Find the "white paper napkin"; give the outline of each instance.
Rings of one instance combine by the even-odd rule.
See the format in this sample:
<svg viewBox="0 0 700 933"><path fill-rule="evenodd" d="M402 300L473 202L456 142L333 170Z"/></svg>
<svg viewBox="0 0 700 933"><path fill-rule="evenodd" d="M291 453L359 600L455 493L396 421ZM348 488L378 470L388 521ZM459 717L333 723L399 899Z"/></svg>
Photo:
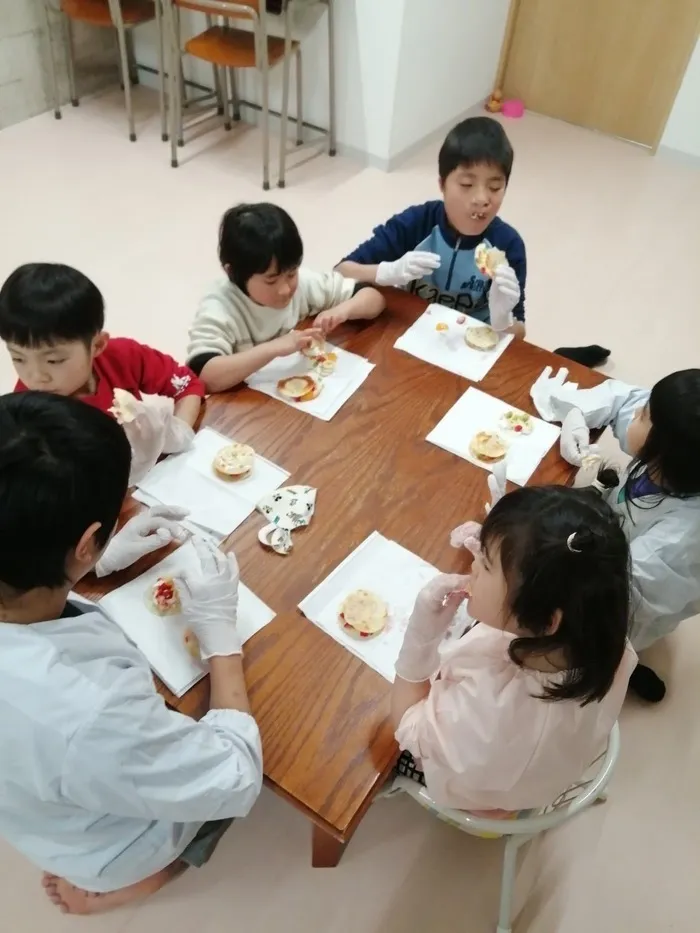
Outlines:
<svg viewBox="0 0 700 933"><path fill-rule="evenodd" d="M142 575L99 599L99 605L140 649L157 675L176 696L180 697L207 673L207 665L193 658L186 649L183 642L186 625L182 615L158 616L147 607L147 597L159 577L172 576L189 568L193 569L198 566L198 558L190 541ZM244 643L274 618L275 613L244 585L239 584L238 630Z"/></svg>
<svg viewBox="0 0 700 933"><path fill-rule="evenodd" d="M501 428L500 419L508 411L521 410L474 388L469 388L444 416L426 438L430 442L490 472L490 465L476 459L469 450L469 445L475 434L481 431L491 431L499 434L507 446L507 480L522 486L526 485L541 461L561 434L559 427L532 416L533 429L530 435L514 433Z"/></svg>
<svg viewBox="0 0 700 933"><path fill-rule="evenodd" d="M374 532L361 544L315 589L299 603L299 607L306 616L335 640L391 682L395 680L395 665L416 597L423 586L439 573L435 567L393 541ZM379 596L388 604L389 616L386 627L382 633L370 639L357 639L345 632L338 621L338 613L344 598L356 589L367 589ZM446 642L465 631L470 622L464 605L462 605L446 638Z"/></svg>
<svg viewBox="0 0 700 933"><path fill-rule="evenodd" d="M282 484L291 474L256 453L253 472L246 478L230 481L219 478L213 471L212 463L215 455L221 447L231 443L231 439L210 428L203 428L196 436L192 449L162 461L153 468L139 485L140 490L161 503L180 506L190 511L189 522L225 537L241 524L253 511L259 499Z"/></svg>
<svg viewBox="0 0 700 933"><path fill-rule="evenodd" d="M467 345L464 339L467 327L484 326L483 322L443 306L435 304L429 307L394 344L395 348L402 350L419 359L475 382L483 379L513 340L513 334L503 335L495 348L488 351L475 350ZM438 323L447 325L448 331L435 330Z"/></svg>
<svg viewBox="0 0 700 933"><path fill-rule="evenodd" d="M374 367L367 359L326 343L327 352L335 352L337 358L336 367L333 373L322 378L323 387L319 395L311 401L298 403L281 397L277 390L277 384L280 379L311 373L311 361L299 353L276 359L249 377L246 381L249 386L286 404L326 421L332 418L365 380Z"/></svg>

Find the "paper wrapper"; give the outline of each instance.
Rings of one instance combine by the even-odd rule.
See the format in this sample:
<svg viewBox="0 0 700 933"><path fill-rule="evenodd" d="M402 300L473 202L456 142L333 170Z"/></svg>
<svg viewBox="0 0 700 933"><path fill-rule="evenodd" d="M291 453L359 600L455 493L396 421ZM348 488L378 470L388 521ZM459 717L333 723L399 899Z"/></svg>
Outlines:
<svg viewBox="0 0 700 933"><path fill-rule="evenodd" d="M257 510L270 522L259 532L259 539L264 545L272 548L275 552L285 555L289 553L293 546L291 533L295 529L309 525L315 510L317 490L309 486L296 485L278 489L263 498L257 505Z"/></svg>

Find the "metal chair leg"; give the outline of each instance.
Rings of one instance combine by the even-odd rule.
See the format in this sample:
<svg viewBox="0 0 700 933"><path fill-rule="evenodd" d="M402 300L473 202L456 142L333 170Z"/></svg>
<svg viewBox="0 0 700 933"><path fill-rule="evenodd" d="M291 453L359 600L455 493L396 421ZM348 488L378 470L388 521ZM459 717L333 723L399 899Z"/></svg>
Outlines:
<svg viewBox="0 0 700 933"><path fill-rule="evenodd" d="M237 122L241 120L240 103L237 87L237 83L236 70L229 67L228 72L230 83L230 99L232 104L233 116L233 120Z"/></svg>
<svg viewBox="0 0 700 933"><path fill-rule="evenodd" d="M57 120L62 118L58 96L58 86L54 48L52 38L52 27L50 6L47 0L45 0L44 7L49 55L51 86L51 91L54 115Z"/></svg>
<svg viewBox="0 0 700 933"><path fill-rule="evenodd" d="M280 125L279 169L278 180L278 187L285 188L286 159L288 132L289 89L290 79L290 68L292 49L290 15L289 10L290 4L286 4L285 15L285 49L283 61L282 94L282 101Z"/></svg>
<svg viewBox="0 0 700 933"><path fill-rule="evenodd" d="M131 29L125 29L125 38L127 53L128 66L130 83L135 86L139 84L140 82L136 60L133 33Z"/></svg>
<svg viewBox="0 0 700 933"><path fill-rule="evenodd" d="M124 89L125 103L129 129L129 137L130 141L136 141L136 136L132 100L126 35L126 31L123 26L116 28L118 41L120 62L121 75Z"/></svg>
<svg viewBox="0 0 700 933"><path fill-rule="evenodd" d="M179 20L177 10L166 0L165 16L169 51L168 61L169 101L169 121L171 152L171 167L178 167L177 149L178 143L178 131L182 105L182 58L180 50L179 33Z"/></svg>
<svg viewBox="0 0 700 933"><path fill-rule="evenodd" d="M158 36L158 59L159 81L159 106L161 130L161 138L163 142L167 142L168 138L168 132L165 93L165 51L162 0L155 0L156 24Z"/></svg>
<svg viewBox="0 0 700 933"><path fill-rule="evenodd" d="M222 88L224 103L224 113L225 117L224 122L224 127L226 131L230 131L232 128L231 115L231 101L229 93L229 87L228 68L224 67L220 69L220 79Z"/></svg>
<svg viewBox="0 0 700 933"><path fill-rule="evenodd" d="M329 73L328 77L329 95L329 156L336 156L336 133L335 84L335 60L334 19L333 4L334 0L327 0L328 10L327 9L328 27L328 61Z"/></svg>
<svg viewBox="0 0 700 933"><path fill-rule="evenodd" d="M72 29L72 23L69 16L62 15L66 49L68 78L69 82L69 93L72 106L77 107L79 103L76 90L74 54L74 47Z"/></svg>
<svg viewBox="0 0 700 933"><path fill-rule="evenodd" d="M216 65L212 65L213 80L217 103L217 115L224 115L224 100L221 81L220 70ZM205 17L207 29L211 29L215 24L214 17L208 13Z"/></svg>
<svg viewBox="0 0 700 933"><path fill-rule="evenodd" d="M270 161L269 126L269 67L266 36L263 37L259 44L261 48L261 54L259 58L261 75L261 109L262 131L263 190L267 191L270 187L269 173Z"/></svg>
<svg viewBox="0 0 700 933"><path fill-rule="evenodd" d="M302 66L302 55L301 42L297 47L295 59L296 85L297 124L296 146L301 146L303 143L303 82L302 77L303 73Z"/></svg>
<svg viewBox="0 0 700 933"><path fill-rule="evenodd" d="M512 933L512 914L517 864L517 856L519 848L534 837L528 836L521 837L511 836L507 838L504 852L497 933Z"/></svg>

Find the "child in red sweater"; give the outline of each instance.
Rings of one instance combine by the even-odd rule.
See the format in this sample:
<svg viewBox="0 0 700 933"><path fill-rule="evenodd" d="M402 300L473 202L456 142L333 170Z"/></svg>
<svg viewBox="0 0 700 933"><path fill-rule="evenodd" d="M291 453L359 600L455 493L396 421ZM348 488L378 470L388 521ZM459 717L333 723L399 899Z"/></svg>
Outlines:
<svg viewBox="0 0 700 933"><path fill-rule="evenodd" d="M97 286L78 270L61 264L33 263L21 266L10 275L0 291L0 337L6 344L19 379L14 391L39 390L77 398L106 412L114 405L114 389L125 389L140 401L142 394L164 396L174 401L173 407L140 405L137 430L127 430L136 461L152 463L161 454L184 449L191 443L193 426L198 416L205 391L204 385L194 372L167 355L129 338L112 338L104 329L104 300Z"/></svg>

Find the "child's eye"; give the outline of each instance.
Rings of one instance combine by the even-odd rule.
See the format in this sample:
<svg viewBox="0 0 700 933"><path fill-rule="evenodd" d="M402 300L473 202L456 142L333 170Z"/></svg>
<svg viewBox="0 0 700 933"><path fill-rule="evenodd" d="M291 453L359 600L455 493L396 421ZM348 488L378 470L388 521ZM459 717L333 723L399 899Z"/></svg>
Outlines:
<svg viewBox="0 0 700 933"><path fill-rule="evenodd" d="M49 360L47 361L49 365L60 365L66 361L64 360Z"/></svg>
<svg viewBox="0 0 700 933"><path fill-rule="evenodd" d="M473 187L471 183L462 183L461 186L466 189L471 189L469 188Z"/></svg>

